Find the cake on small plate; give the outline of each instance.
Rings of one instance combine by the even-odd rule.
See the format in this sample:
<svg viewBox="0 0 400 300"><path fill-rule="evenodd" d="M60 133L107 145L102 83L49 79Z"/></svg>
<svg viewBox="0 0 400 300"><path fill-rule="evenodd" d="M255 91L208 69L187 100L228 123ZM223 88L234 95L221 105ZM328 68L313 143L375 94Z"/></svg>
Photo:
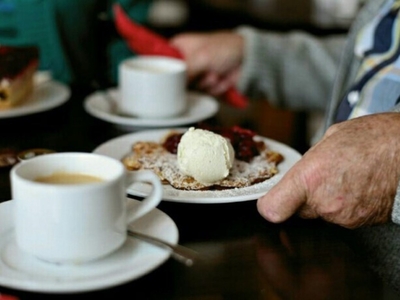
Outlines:
<svg viewBox="0 0 400 300"><path fill-rule="evenodd" d="M19 105L25 102L33 92L33 87L34 85L33 78L39 63L39 53L37 47L20 47L0 45L0 110L8 109Z"/></svg>

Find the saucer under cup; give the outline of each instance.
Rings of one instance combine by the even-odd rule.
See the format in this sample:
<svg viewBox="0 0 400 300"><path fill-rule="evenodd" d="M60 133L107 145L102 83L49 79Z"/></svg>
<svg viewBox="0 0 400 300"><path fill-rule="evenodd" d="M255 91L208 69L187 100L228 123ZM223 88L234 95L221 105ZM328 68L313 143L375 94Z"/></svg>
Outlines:
<svg viewBox="0 0 400 300"><path fill-rule="evenodd" d="M159 178L153 172L127 172L122 163L118 160L99 155L88 153L54 153L35 157L17 164L11 171L11 181L12 193L15 204L14 220L17 246L23 251L44 261L60 264L81 264L101 258L111 253L120 247L126 240L127 225L146 214L156 207L162 198L162 188ZM154 190L134 209L127 206L125 196L126 188L134 182L150 182ZM69 181L83 175L91 180L79 183L71 181L60 183L59 178L68 175ZM59 176L56 183L53 176Z"/></svg>

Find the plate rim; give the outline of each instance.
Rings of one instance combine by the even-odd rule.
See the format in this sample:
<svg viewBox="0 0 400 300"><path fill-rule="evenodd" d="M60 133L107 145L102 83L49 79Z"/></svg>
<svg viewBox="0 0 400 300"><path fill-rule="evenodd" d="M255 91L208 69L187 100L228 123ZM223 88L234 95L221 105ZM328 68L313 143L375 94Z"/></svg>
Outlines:
<svg viewBox="0 0 400 300"><path fill-rule="evenodd" d="M236 196L226 195L225 197L221 196L224 193L229 194L229 190L217 191L187 191L174 189L173 187L165 185L165 189L170 189L174 191L178 194L182 194L186 196L185 200L182 196L172 196L164 191L163 201L196 204L217 204L239 202L255 200L266 193L269 189L279 181L287 171L286 170L279 173L266 181L247 187L231 190L232 191L238 191L245 194ZM188 129L188 127L180 127L178 128L152 129L148 130L144 130L137 132L120 135L105 142L96 147L92 152L95 153L113 157L118 160L123 159L113 151L112 155L110 155L108 148L113 146L114 144L117 151L122 151L121 146L123 146L128 150L133 141L137 140L143 136L150 135L158 135L158 139L161 139L168 131L184 131ZM269 138L256 135L256 137L264 140L273 149L277 147L285 150L286 155L290 152L293 157L290 157L289 162L293 159L293 164L289 166L283 165L285 168L289 168L303 156L296 150L287 145ZM144 197L148 192L133 190L132 188L128 188L127 193L134 197ZM190 195L206 195L206 193L214 196L203 197L199 196L194 197L190 197ZM253 192L258 188L262 188L257 193ZM220 193L219 197L215 196L215 193ZM251 193L246 194L247 190ZM129 140L130 144L126 145Z"/></svg>
<svg viewBox="0 0 400 300"><path fill-rule="evenodd" d="M18 106L4 110L0 110L0 119L4 119L8 118L19 117L33 114L50 110L63 104L69 100L71 95L71 91L68 86L60 82L54 80L50 80L45 82L36 84L35 85L32 95L29 96L35 98L32 100L28 99L26 102ZM58 92L52 94L45 100L41 99L37 99L38 95L43 89L48 90L54 89Z"/></svg>
<svg viewBox="0 0 400 300"><path fill-rule="evenodd" d="M203 101L203 103L209 107L208 111L202 110L202 113L195 117L185 116L179 116L174 118L162 119L158 118L152 119L130 118L116 115L106 111L97 109L94 105L101 100L101 93L108 93L112 98L112 93L118 92L118 88L111 88L105 91L96 91L86 97L83 103L84 108L87 113L99 119L117 125L131 126L135 128L155 128L177 126L182 126L186 124L195 123L213 116L218 112L220 105L216 99L208 95L193 91L188 91L187 96L190 101ZM190 99L195 98L197 99Z"/></svg>

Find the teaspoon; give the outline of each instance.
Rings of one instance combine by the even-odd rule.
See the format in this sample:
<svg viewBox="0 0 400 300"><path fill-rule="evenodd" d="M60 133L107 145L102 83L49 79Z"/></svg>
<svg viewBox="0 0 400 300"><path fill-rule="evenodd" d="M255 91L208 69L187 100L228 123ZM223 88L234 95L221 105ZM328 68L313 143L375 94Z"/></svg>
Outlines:
<svg viewBox="0 0 400 300"><path fill-rule="evenodd" d="M127 231L129 236L139 239L161 248L166 249L171 251L171 256L178 261L188 266L192 266L198 257L198 253L193 250L178 244L172 244L162 240L145 234L130 230Z"/></svg>
<svg viewBox="0 0 400 300"><path fill-rule="evenodd" d="M139 239L161 248L166 249L171 251L171 256L178 261L188 266L192 266L198 257L198 253L192 250L181 245L173 244L167 242L162 240L155 237L149 236L145 234L130 230L127 231L129 236ZM37 149L31 149L20 152L17 156L20 161L30 159L36 156L42 155L55 152L49 149L35 148Z"/></svg>

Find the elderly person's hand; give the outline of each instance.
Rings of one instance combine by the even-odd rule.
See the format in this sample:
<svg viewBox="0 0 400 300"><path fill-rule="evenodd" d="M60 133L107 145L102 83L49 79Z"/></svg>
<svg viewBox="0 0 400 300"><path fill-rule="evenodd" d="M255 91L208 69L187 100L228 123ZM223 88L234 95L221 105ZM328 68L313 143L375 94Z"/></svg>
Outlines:
<svg viewBox="0 0 400 300"><path fill-rule="evenodd" d="M244 41L242 37L234 32L226 31L220 31L211 33L184 33L173 37L170 41L171 45L179 49L183 54L188 67L188 71L189 81L198 88L212 95L217 96L221 95L237 82L244 53Z"/></svg>
<svg viewBox="0 0 400 300"><path fill-rule="evenodd" d="M390 218L394 200L400 176L400 113L384 113L362 117L336 124L330 128L320 142L310 149L298 163L264 196L257 201L258 209L262 216L272 222L282 222L297 212L302 218L316 218L320 217L325 220L349 228L354 228L367 225L387 222Z"/></svg>

